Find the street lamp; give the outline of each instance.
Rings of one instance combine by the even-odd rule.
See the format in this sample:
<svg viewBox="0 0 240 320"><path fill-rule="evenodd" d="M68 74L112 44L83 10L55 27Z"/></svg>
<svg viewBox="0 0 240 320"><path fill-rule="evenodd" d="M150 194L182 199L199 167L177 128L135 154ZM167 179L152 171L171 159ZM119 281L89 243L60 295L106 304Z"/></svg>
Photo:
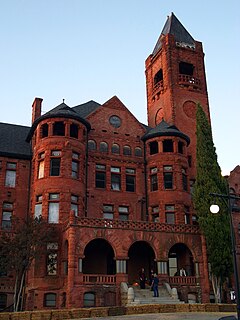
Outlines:
<svg viewBox="0 0 240 320"><path fill-rule="evenodd" d="M230 216L230 223L231 241L233 258L234 276L236 292L237 314L238 320L240 320L240 290L238 274L237 260L236 249L235 235L233 225L232 213L232 209L231 200L240 200L240 197L237 196L231 193L227 195L214 193L210 193L210 195L216 198L228 199L226 200L228 201L224 203L228 206L228 212ZM219 206L215 204L214 204L210 206L210 211L213 213L218 213L219 211Z"/></svg>

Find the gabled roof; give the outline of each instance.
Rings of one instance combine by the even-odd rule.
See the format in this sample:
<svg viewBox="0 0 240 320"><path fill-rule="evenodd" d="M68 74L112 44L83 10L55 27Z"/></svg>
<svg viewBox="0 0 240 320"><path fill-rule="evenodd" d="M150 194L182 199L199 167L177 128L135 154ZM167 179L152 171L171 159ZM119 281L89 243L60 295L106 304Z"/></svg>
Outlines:
<svg viewBox="0 0 240 320"><path fill-rule="evenodd" d="M79 114L81 117L85 118L90 114L100 107L102 105L92 100L91 100L87 102L76 106L72 108L72 110Z"/></svg>
<svg viewBox="0 0 240 320"><path fill-rule="evenodd" d="M68 106L63 102L64 103L62 103L49 111L35 120L32 126L28 136L27 139L29 142L37 126L42 120L50 118L68 118L75 119L79 121L84 124L88 131L91 127L89 123L89 122L79 115L78 113Z"/></svg>
<svg viewBox="0 0 240 320"><path fill-rule="evenodd" d="M155 55L159 50L162 46L162 40L161 42L162 35L171 34L174 36L176 42L178 42L188 44L192 46L195 46L195 41L193 38L173 13L171 13L171 14L167 19L159 38L155 46L152 54Z"/></svg>
<svg viewBox="0 0 240 320"><path fill-rule="evenodd" d="M0 123L0 154L1 156L12 157L22 159L30 159L31 157L31 149L30 144L26 142L26 139L28 134L30 130L30 127L11 124L5 123Z"/></svg>
<svg viewBox="0 0 240 320"><path fill-rule="evenodd" d="M142 140L145 141L151 138L162 136L177 136L183 138L187 143L188 145L190 142L190 138L179 130L176 126L168 124L168 123L163 120L154 128L150 128L148 132L142 137Z"/></svg>

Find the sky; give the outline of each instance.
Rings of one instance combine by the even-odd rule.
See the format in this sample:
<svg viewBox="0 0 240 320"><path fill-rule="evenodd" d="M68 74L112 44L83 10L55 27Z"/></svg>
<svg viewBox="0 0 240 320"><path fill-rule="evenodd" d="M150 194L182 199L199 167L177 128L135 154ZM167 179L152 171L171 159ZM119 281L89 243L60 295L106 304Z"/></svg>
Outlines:
<svg viewBox="0 0 240 320"><path fill-rule="evenodd" d="M43 98L43 113L60 104L65 98L65 103L71 107L92 100L101 104L116 95L135 116L140 121L147 124L146 90L145 77L145 60L151 54L168 16L173 12L196 41L202 41L205 55L205 65L214 143L216 148L219 163L223 174L229 174L240 162L239 130L240 118L240 43L239 39L240 29L240 0L221 1L217 0L205 1L173 0L166 1L154 0L0 0L0 38L2 43L0 53L0 111L0 122L31 126L31 106L35 97Z"/></svg>

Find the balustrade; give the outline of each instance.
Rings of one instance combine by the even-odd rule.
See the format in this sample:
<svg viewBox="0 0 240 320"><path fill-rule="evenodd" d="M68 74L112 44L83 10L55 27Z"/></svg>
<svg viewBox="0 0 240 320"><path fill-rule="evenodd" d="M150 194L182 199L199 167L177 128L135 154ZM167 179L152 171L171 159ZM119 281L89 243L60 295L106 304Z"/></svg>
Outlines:
<svg viewBox="0 0 240 320"><path fill-rule="evenodd" d="M176 276L172 277L169 277L169 284L172 285L196 285L197 283L197 278L194 276Z"/></svg>
<svg viewBox="0 0 240 320"><path fill-rule="evenodd" d="M116 282L116 275L111 275L93 274L84 274L83 277L83 282L86 283L103 284L115 284Z"/></svg>

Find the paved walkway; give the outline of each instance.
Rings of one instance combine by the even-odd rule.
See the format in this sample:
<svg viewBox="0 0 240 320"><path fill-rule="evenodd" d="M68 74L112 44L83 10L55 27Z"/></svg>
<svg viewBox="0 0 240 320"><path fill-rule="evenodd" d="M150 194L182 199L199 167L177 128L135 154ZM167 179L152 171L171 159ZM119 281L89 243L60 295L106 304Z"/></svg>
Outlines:
<svg viewBox="0 0 240 320"><path fill-rule="evenodd" d="M83 318L78 320L94 320L92 319L99 320L217 320L223 317L235 315L236 317L236 314L230 313L217 313L213 312L209 313L204 312L204 313L199 312L195 313L196 312L193 312L189 313L178 313L146 314L133 315L115 316L105 317ZM77 320L79 319L74 319Z"/></svg>

